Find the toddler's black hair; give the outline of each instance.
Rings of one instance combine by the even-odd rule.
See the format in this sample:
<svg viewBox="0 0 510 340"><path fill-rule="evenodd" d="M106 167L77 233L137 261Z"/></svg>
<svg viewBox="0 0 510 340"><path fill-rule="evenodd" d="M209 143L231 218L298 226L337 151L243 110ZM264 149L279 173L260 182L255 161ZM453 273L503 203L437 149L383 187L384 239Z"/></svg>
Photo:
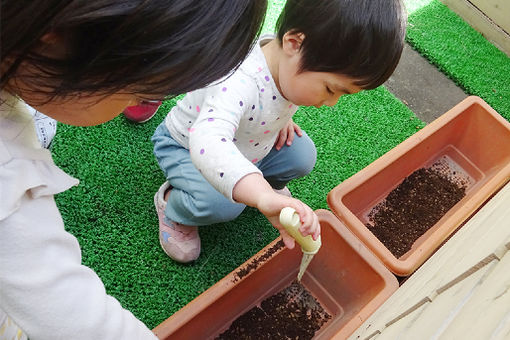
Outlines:
<svg viewBox="0 0 510 340"><path fill-rule="evenodd" d="M183 93L203 87L224 76L237 67L250 50L259 32L265 16L267 0L49 0L1 0L1 89L13 78L22 79L31 89L52 97L59 96L64 97L78 93L93 93L112 94L120 90L154 96L166 97ZM65 42L66 53L64 58L51 57L41 49L41 38L48 33L52 34ZM18 68L22 62L37 70L37 77L32 77Z"/></svg>
<svg viewBox="0 0 510 340"><path fill-rule="evenodd" d="M365 89L372 89L384 83L394 71L399 61L404 45L406 18L404 7L400 0L288 0L276 24L278 37L280 44L286 32L304 33L304 40L300 48L301 56L300 71L329 72L345 75L355 80L355 84Z"/></svg>

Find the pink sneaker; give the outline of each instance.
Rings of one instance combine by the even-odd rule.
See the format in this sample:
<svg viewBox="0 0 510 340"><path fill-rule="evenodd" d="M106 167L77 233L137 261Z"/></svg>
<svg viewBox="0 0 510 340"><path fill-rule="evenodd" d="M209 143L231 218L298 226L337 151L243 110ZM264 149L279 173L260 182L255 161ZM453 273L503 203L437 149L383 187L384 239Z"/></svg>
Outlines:
<svg viewBox="0 0 510 340"><path fill-rule="evenodd" d="M155 114L162 103L161 101L143 101L140 105L132 106L127 107L123 112L125 117L129 120L134 122L141 123L145 122L151 119Z"/></svg>
<svg viewBox="0 0 510 340"><path fill-rule="evenodd" d="M159 238L161 246L166 254L174 260L183 263L187 263L195 260L199 257L201 249L201 244L197 226L189 226L174 222L167 224L165 221L165 215L164 213L167 202L165 200L165 195L171 188L169 183L165 182L154 196L154 201L159 221Z"/></svg>

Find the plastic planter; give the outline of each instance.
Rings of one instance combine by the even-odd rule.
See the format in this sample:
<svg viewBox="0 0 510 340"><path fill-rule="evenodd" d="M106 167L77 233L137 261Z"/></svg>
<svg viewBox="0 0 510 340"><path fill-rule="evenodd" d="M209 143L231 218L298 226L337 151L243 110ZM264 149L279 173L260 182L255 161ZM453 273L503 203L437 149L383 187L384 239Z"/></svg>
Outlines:
<svg viewBox="0 0 510 340"><path fill-rule="evenodd" d="M337 216L393 273L402 276L410 275L466 220L492 195L510 178L510 124L480 98L471 96L366 167L333 189L328 195L328 204ZM414 243L411 249L398 259L374 236L366 226L368 212L383 199L408 176L416 170L430 165L440 159L447 160L456 168L456 174L469 179L465 197L446 213L442 218Z"/></svg>
<svg viewBox="0 0 510 340"><path fill-rule="evenodd" d="M332 317L314 336L318 339L345 339L399 287L396 278L331 212L324 210L317 210L321 225L323 245L310 264L301 282L305 287L321 304ZM289 285L296 278L302 254L298 246L292 250L282 247L268 256L279 240L278 238L245 263L218 282L154 329L160 339L212 339L228 328L233 321L264 299L274 294ZM251 268L247 274L240 277L239 272ZM252 263L258 263L258 267L254 268Z"/></svg>

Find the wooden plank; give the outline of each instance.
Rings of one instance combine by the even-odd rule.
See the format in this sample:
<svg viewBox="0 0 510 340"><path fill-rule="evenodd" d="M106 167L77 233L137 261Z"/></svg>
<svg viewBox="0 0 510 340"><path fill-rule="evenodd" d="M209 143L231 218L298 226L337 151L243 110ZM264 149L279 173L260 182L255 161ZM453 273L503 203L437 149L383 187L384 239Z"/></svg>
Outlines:
<svg viewBox="0 0 510 340"><path fill-rule="evenodd" d="M464 307L445 331L441 335L441 339L490 339L501 336L501 330L508 329L510 310L510 252L507 253L478 289L474 295Z"/></svg>
<svg viewBox="0 0 510 340"><path fill-rule="evenodd" d="M394 304L394 308L401 308L401 316L406 314L405 309L410 311L426 301L432 301L438 293L473 273L501 255L494 252L500 250L502 241L510 237L510 230L509 226L510 214L507 204L510 200L510 185L508 185L495 196L450 239L447 244L437 251L435 255L420 268L400 289L404 288L408 284L406 288L407 292L402 292L401 303ZM393 320L389 319L388 323L398 320L399 316L395 316Z"/></svg>
<svg viewBox="0 0 510 340"><path fill-rule="evenodd" d="M416 319L411 322L399 333L392 339L416 339L418 334L421 339L432 339L437 337L452 321L457 313L458 314L482 284L499 262L498 260L493 260L491 263L479 270L436 297L433 301L424 305L427 306ZM382 339L386 337L387 329L382 330ZM399 320L396 324L402 323L403 320ZM392 324L389 329L393 328Z"/></svg>
<svg viewBox="0 0 510 340"><path fill-rule="evenodd" d="M502 28L506 33L510 33L510 1L506 0L471 0L469 1L487 16L496 24Z"/></svg>
<svg viewBox="0 0 510 340"><path fill-rule="evenodd" d="M492 335L491 340L506 340L510 339L510 313L508 313L506 317L502 319L498 326L495 330Z"/></svg>
<svg viewBox="0 0 510 340"><path fill-rule="evenodd" d="M380 334L380 332L376 332L374 333L368 338L365 340L373 340L378 339L378 338Z"/></svg>
<svg viewBox="0 0 510 340"><path fill-rule="evenodd" d="M507 250L505 242L510 236L510 211L507 207L510 200L510 184L508 184L497 194L476 214L448 241L447 245L441 248L408 280L414 283L405 289L410 290L407 302L417 304L426 297L432 298L438 293L479 269L495 259L499 259ZM421 296L412 297L415 291L422 291L420 287L427 287ZM408 283L405 282L401 289ZM410 287L419 288L414 290Z"/></svg>
<svg viewBox="0 0 510 340"><path fill-rule="evenodd" d="M381 334L378 336L377 340L384 340L407 339L416 339L416 336L406 337L406 334L408 334L409 327L415 322L420 319L423 313L429 307L430 303L429 301L413 311L397 322L382 330Z"/></svg>
<svg viewBox="0 0 510 340"><path fill-rule="evenodd" d="M506 32L499 26L495 24L484 14L473 5L473 4L466 0L441 0L444 4L459 15L475 29L481 33L484 37L490 41L503 52L507 54L510 58L510 32Z"/></svg>
<svg viewBox="0 0 510 340"><path fill-rule="evenodd" d="M458 282L460 277L464 279L500 256L501 243L506 245L510 236L510 211L507 207L510 200L510 184L507 184L444 245L411 276L370 318L363 323L349 339L366 338L372 334L387 327L403 318L424 304L433 301L439 293L452 286L452 282ZM498 250L498 256L494 253ZM482 238L484 243L480 244Z"/></svg>
<svg viewBox="0 0 510 340"><path fill-rule="evenodd" d="M460 237L445 250L451 254L457 250L463 254L456 262L451 261L446 264L442 268L443 273L437 273L442 277L438 279L438 285L437 289L439 293L449 287L494 259L499 259L508 251L504 240L510 236L510 210L506 209L505 213L501 213L501 206L496 209L490 209L485 211L481 214L474 216L473 227L472 233L466 233L464 237ZM510 200L510 194L506 201Z"/></svg>

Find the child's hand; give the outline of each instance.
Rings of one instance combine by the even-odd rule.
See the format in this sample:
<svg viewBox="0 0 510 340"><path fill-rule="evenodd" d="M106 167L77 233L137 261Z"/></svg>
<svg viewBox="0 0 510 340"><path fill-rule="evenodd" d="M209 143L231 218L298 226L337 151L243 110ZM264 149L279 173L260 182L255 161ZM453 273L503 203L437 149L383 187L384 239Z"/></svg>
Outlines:
<svg viewBox="0 0 510 340"><path fill-rule="evenodd" d="M274 227L278 229L287 248L292 249L295 245L295 241L286 231L280 223L279 219L280 211L286 206L294 208L300 217L301 224L302 224L299 230L303 236L311 235L315 241L320 235L320 225L318 221L318 217L312 209L302 202L296 199L281 195L273 192L266 195L257 206L260 212L265 215Z"/></svg>
<svg viewBox="0 0 510 340"><path fill-rule="evenodd" d="M271 223L274 227L278 229L286 246L291 249L295 246L294 239L285 231L284 227L280 224L279 217L281 210L285 207L290 207L295 209L299 216L302 225L299 229L303 236L311 235L315 241L320 235L320 227L317 216L310 207L298 200L287 196L276 193L260 173L253 173L247 175L237 182L233 191L233 197L236 202L243 203L249 206L257 208Z"/></svg>
<svg viewBox="0 0 510 340"><path fill-rule="evenodd" d="M279 131L279 134L276 140L274 145L277 150L280 150L283 146L285 144L289 146L291 145L295 136L294 137L295 132L300 138L302 136L302 132L301 128L290 119L286 126Z"/></svg>

